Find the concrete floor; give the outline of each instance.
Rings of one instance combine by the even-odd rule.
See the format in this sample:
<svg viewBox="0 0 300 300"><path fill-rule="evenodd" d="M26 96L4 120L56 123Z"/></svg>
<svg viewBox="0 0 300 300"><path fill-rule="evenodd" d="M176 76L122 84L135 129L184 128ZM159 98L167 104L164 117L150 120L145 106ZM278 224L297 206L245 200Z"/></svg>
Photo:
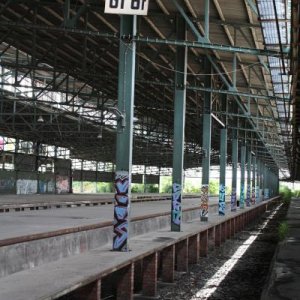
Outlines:
<svg viewBox="0 0 300 300"><path fill-rule="evenodd" d="M0 205L22 204L35 203L39 203L44 202L42 203L61 202L69 202L81 201L85 200L88 201L109 200L113 200L114 194L112 193L106 193L104 194L42 194L20 195L0 195ZM142 196L157 196L160 194L132 194L132 199L136 199ZM167 194L161 194L163 196Z"/></svg>
<svg viewBox="0 0 300 300"><path fill-rule="evenodd" d="M288 229L285 239L280 243L273 259L273 263L270 270L268 281L262 295L261 300L276 300L285 299L296 300L300 299L300 198L293 198L290 205L286 218L286 222Z"/></svg>
<svg viewBox="0 0 300 300"><path fill-rule="evenodd" d="M69 208L53 209L18 212L12 212L1 214L0 221L0 241L5 239L18 237L26 235L36 234L80 226L89 225L105 222L109 222L113 220L113 205L111 204L102 206ZM134 203L131 204L131 217L139 217L146 216L157 213L170 212L171 203L170 200L165 200L161 201ZM200 205L200 199L191 198L187 198L182 200L182 209L197 207ZM45 201L46 199L53 198L56 202L59 198L66 197L70 199L72 195L60 195L56 196L48 195L44 196L38 195L33 195L27 199L37 199ZM102 195L75 195L75 197L83 197L86 199L92 197L105 197ZM211 204L216 204L219 198L215 197L212 197L210 201ZM1 196L1 202L4 202L15 197L5 197ZM15 196L16 199L20 198Z"/></svg>

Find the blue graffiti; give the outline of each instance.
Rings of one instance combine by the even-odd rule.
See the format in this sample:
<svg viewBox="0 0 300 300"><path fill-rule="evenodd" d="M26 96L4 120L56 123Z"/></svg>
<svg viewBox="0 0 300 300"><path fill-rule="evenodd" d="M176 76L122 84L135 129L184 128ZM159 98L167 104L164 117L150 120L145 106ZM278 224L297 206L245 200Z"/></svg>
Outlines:
<svg viewBox="0 0 300 300"><path fill-rule="evenodd" d="M260 202L260 190L259 186L256 186L256 203Z"/></svg>
<svg viewBox="0 0 300 300"><path fill-rule="evenodd" d="M118 250L125 251L129 250L127 248L128 230L128 221L126 221L122 223L115 226L114 227L114 232L116 235L114 236L113 243L113 249Z"/></svg>
<svg viewBox="0 0 300 300"><path fill-rule="evenodd" d="M172 223L179 225L181 224L181 185L179 184L174 183L172 187Z"/></svg>
<svg viewBox="0 0 300 300"><path fill-rule="evenodd" d="M264 192L264 199L269 199L269 189L265 189Z"/></svg>
<svg viewBox="0 0 300 300"><path fill-rule="evenodd" d="M219 215L225 215L226 204L225 199L225 193L226 189L225 185L221 184L220 183L219 194Z"/></svg>
<svg viewBox="0 0 300 300"><path fill-rule="evenodd" d="M236 188L232 188L231 199L231 211L236 211L237 207L236 194Z"/></svg>
<svg viewBox="0 0 300 300"><path fill-rule="evenodd" d="M246 206L249 207L250 207L251 201L251 188L250 184L248 185L247 186L247 191Z"/></svg>
<svg viewBox="0 0 300 300"><path fill-rule="evenodd" d="M255 205L256 201L255 192L256 189L254 185L252 188L252 205Z"/></svg>
<svg viewBox="0 0 300 300"><path fill-rule="evenodd" d="M208 217L208 197L209 185L202 185L201 192L201 197L200 195L201 200L200 211L200 217Z"/></svg>
<svg viewBox="0 0 300 300"><path fill-rule="evenodd" d="M240 201L240 205L239 203L240 208L244 208L245 204L244 193L244 184L242 184L241 186Z"/></svg>
<svg viewBox="0 0 300 300"><path fill-rule="evenodd" d="M113 223L114 227L113 250L124 251L128 251L127 238L128 240L128 224L129 202L128 192L129 186L129 179L128 172L124 172L120 171L121 172L116 172L115 183L115 187L116 193L115 191L114 214L114 219Z"/></svg>

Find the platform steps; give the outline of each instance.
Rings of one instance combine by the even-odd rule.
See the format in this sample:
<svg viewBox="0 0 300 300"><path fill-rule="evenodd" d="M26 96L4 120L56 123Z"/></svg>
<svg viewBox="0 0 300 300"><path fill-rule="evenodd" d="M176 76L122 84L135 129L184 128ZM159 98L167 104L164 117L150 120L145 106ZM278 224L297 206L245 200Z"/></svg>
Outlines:
<svg viewBox="0 0 300 300"><path fill-rule="evenodd" d="M116 299L132 299L142 297L148 299L156 296L158 280L168 283L173 283L175 272L187 272L189 264L197 262L201 256L205 256L210 247L218 247L226 240L241 230L250 222L257 218L267 210L271 203L277 200L272 199L249 209L240 210L225 217L211 216L209 222L205 223L195 220L185 224L184 232L170 232L168 228L134 237L130 241L131 251L122 253L110 251L110 247L106 246L88 251L83 254L71 256L52 263L42 265L37 268L18 272L0 279L0 300L62 299L99 300L111 295Z"/></svg>
<svg viewBox="0 0 300 300"><path fill-rule="evenodd" d="M18 237L4 240L0 240L0 278L10 275L17 272L38 267L46 263L50 263L71 256L85 253L86 252L107 245L112 245L113 230L112 226L112 222L105 222L97 224L88 225L49 232ZM134 237L163 229L164 228L170 228L170 213L158 213L142 217L136 217L131 219L130 226L130 236ZM183 222L189 222L199 218L199 208L183 209ZM211 214L215 212L217 208L216 204L210 207Z"/></svg>

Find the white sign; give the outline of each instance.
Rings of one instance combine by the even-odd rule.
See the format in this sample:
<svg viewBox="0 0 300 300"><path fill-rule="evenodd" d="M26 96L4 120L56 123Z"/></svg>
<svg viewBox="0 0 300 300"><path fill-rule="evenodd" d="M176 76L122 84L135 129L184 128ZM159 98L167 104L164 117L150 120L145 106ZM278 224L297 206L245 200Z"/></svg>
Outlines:
<svg viewBox="0 0 300 300"><path fill-rule="evenodd" d="M105 0L105 13L116 14L137 15L147 15L148 10L149 0Z"/></svg>

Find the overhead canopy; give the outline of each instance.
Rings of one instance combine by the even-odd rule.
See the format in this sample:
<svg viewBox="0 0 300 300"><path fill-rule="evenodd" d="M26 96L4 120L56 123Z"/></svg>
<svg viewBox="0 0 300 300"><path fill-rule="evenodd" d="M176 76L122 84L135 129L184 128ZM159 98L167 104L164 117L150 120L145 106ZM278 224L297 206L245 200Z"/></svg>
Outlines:
<svg viewBox="0 0 300 300"><path fill-rule="evenodd" d="M213 104L213 114L222 122L228 121L228 129L239 127L239 139L247 141L256 155L273 169L280 169L285 178L300 179L299 162L299 113L297 76L299 5L296 0L294 4L289 0L234 0L196 0L154 0L149 3L148 16L138 16L137 35L129 38L136 41L137 49L136 61L135 110L133 164L166 167L172 167L173 133L173 105L175 69L175 54L177 47L188 47L186 132L185 155L185 168L201 166L202 156L202 126L203 94L207 90L204 84L204 60L208 58L213 67ZM117 99L119 52L119 42L128 42L119 35L119 15L104 14L104 1L84 0L68 1L57 0L53 1L8 1L0 4L0 29L1 41L0 48L1 82L0 133L6 136L70 148L73 157L91 160L115 162L116 121L120 114L115 110ZM213 121L212 162L218 164L220 123ZM177 18L185 18L187 25L187 40L176 40L175 24ZM227 97L227 110L220 104ZM43 122L38 122L41 115Z"/></svg>

